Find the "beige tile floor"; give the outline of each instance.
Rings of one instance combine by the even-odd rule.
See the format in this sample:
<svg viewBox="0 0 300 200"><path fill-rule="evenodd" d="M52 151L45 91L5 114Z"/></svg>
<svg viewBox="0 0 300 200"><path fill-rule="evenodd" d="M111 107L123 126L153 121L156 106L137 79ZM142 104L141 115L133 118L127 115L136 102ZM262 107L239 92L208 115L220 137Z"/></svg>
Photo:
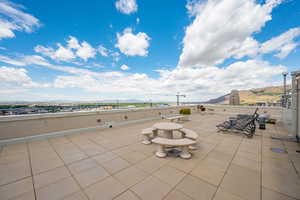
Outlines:
<svg viewBox="0 0 300 200"><path fill-rule="evenodd" d="M185 127L195 130L200 136L198 150L192 152L194 156L188 160L170 157L162 159L154 156L155 145L141 145L141 129L152 126L157 121L152 121L90 132L42 140L16 144L3 147L0 154L0 200L104 200L108 199L123 200L262 200L293 200L300 199L300 154L295 151L300 148L299 144L270 139L270 135L282 135L286 134L283 128L278 125L268 125L266 131L258 130L256 135L252 140L241 135L216 133L215 125L229 116L223 114L205 115L196 114L191 116L191 121L184 123ZM279 148L284 149L289 153L273 153L269 148Z"/></svg>

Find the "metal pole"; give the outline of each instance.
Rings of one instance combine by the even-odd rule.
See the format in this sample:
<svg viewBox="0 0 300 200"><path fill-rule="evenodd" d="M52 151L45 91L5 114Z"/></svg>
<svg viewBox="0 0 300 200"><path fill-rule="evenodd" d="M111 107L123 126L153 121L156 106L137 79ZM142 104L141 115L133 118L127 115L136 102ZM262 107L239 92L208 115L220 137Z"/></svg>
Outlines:
<svg viewBox="0 0 300 200"><path fill-rule="evenodd" d="M287 94L286 81L286 77L288 73L287 72L283 72L283 97L282 102L283 100L282 105L284 107L286 107L287 103Z"/></svg>
<svg viewBox="0 0 300 200"><path fill-rule="evenodd" d="M297 142L299 142L299 89L300 91L299 86L299 84L300 74L297 74L295 81L296 79L296 125L295 129L297 130L295 130L296 138Z"/></svg>
<svg viewBox="0 0 300 200"><path fill-rule="evenodd" d="M278 139L292 141L297 141L299 136L298 134L299 124L298 126L299 120L299 89L298 80L300 77L300 71L296 71L291 73L292 79L291 98L291 109L290 107L291 113L291 117L290 115L291 120L290 129L287 136L271 136L272 139ZM288 108L282 108L286 110ZM285 100L286 102L286 97Z"/></svg>
<svg viewBox="0 0 300 200"><path fill-rule="evenodd" d="M179 94L175 95L177 96L177 106L179 106Z"/></svg>

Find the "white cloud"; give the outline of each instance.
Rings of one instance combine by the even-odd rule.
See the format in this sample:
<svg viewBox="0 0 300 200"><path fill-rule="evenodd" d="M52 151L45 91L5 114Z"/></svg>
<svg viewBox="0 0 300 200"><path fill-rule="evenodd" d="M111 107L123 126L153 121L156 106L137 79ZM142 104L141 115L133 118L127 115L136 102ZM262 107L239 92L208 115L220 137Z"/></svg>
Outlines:
<svg viewBox="0 0 300 200"><path fill-rule="evenodd" d="M76 54L79 57L86 61L90 58L94 58L96 54L96 50L88 43L84 41L85 42L82 42L80 47L77 49Z"/></svg>
<svg viewBox="0 0 300 200"><path fill-rule="evenodd" d="M120 68L120 69L126 71L124 70L129 70L130 69L127 65L123 64Z"/></svg>
<svg viewBox="0 0 300 200"><path fill-rule="evenodd" d="M14 30L18 28L13 24L7 21L1 20L0 18L0 39L5 38L11 38L15 37L15 35L13 31Z"/></svg>
<svg viewBox="0 0 300 200"><path fill-rule="evenodd" d="M8 1L1 1L0 4L0 15L1 13L0 22L0 40L4 38L11 38L15 37L15 35L14 31L24 31L28 33L32 32L33 30L41 25L38 19L31 15L22 11L20 5L17 5L12 3Z"/></svg>
<svg viewBox="0 0 300 200"><path fill-rule="evenodd" d="M275 54L275 56L281 59L285 58L288 54L294 50L299 44L295 43L290 43L286 44L283 46L281 48L279 52L280 53Z"/></svg>
<svg viewBox="0 0 300 200"><path fill-rule="evenodd" d="M98 51L100 54L101 55L107 57L109 54L109 50L103 46L101 45L99 45L98 50Z"/></svg>
<svg viewBox="0 0 300 200"><path fill-rule="evenodd" d="M24 66L27 64L25 63L24 62L13 59L6 56L0 55L0 61L5 63L17 66Z"/></svg>
<svg viewBox="0 0 300 200"><path fill-rule="evenodd" d="M267 62L256 60L249 60L244 62L236 62L224 68L213 67L199 68L177 68L174 70L159 70L160 76L161 87L164 87L165 93L174 93L180 91L188 94L192 99L199 100L207 99L225 94L229 92L233 89L243 89L256 88L273 85L274 83L274 76L280 76L282 72L288 70L283 66L274 66Z"/></svg>
<svg viewBox="0 0 300 200"><path fill-rule="evenodd" d="M110 56L113 56L113 60L116 62L118 62L120 59L120 53L116 52L114 52L110 54L112 55Z"/></svg>
<svg viewBox="0 0 300 200"><path fill-rule="evenodd" d="M163 95L172 95L181 92L188 94L187 100L204 100L226 94L233 89L246 89L270 86L278 82L273 78L277 76L281 77L281 73L287 69L283 66L274 66L267 62L256 60L249 60L244 62L236 62L224 68L213 67L205 68L177 68L173 70L157 70L160 74L159 78L154 79L143 73L129 73L115 72L93 73L83 73L70 76L59 76L55 81L55 86L61 88L70 88L68 87L80 88L88 92L100 92L104 95L108 95L119 96L119 98L144 98L147 96L155 95L155 99L174 100L175 97L165 96Z"/></svg>
<svg viewBox="0 0 300 200"><path fill-rule="evenodd" d="M80 45L77 39L78 38L72 37L74 36L69 36L69 40L67 41L68 45L69 48L72 49L79 49L80 47Z"/></svg>
<svg viewBox="0 0 300 200"><path fill-rule="evenodd" d="M28 73L26 69L21 68L21 69L9 67L2 66L1 68L0 66L0 88L2 89L9 88L13 89L30 88L34 88L49 87L49 85L47 84L42 84L31 81L33 80L28 76L27 72Z"/></svg>
<svg viewBox="0 0 300 200"><path fill-rule="evenodd" d="M44 58L40 56L36 55L31 55L29 56L24 56L21 58L21 62L23 62L25 66L26 65L33 65L31 64L42 66L48 67L52 65Z"/></svg>
<svg viewBox="0 0 300 200"><path fill-rule="evenodd" d="M136 0L117 0L115 4L116 8L121 12L125 14L129 14L133 13L137 11L138 7L136 3Z"/></svg>
<svg viewBox="0 0 300 200"><path fill-rule="evenodd" d="M70 36L68 41L67 42L67 46L65 47L59 43L57 43L58 48L56 49L55 49L51 47L45 47L41 45L38 45L34 48L35 52L40 53L43 55L47 56L54 60L59 61L63 61L68 62L72 61L76 58L80 58L86 61L90 58L94 58L96 54L96 50L88 43L84 41L80 44L76 37Z"/></svg>
<svg viewBox="0 0 300 200"><path fill-rule="evenodd" d="M92 63L93 68L94 67L101 68L105 68L105 66L99 63Z"/></svg>
<svg viewBox="0 0 300 200"><path fill-rule="evenodd" d="M50 47L45 47L41 45L38 45L34 48L35 52L39 53L45 56L47 56L54 60L59 61L70 61L74 59L75 57L75 56L71 49L63 47L60 43L57 44L58 48L56 50Z"/></svg>
<svg viewBox="0 0 300 200"><path fill-rule="evenodd" d="M132 33L132 29L128 28L123 31L123 34L117 34L117 45L116 43L115 47L119 48L122 53L128 56L145 56L148 54L149 40L151 39L146 33L142 32L137 33L136 35Z"/></svg>
<svg viewBox="0 0 300 200"><path fill-rule="evenodd" d="M257 51L257 42L250 36L254 33L260 31L267 21L271 20L271 12L274 7L281 3L281 0L269 0L264 4L257 4L256 1L250 0L207 0L199 3L199 1L194 1L187 5L190 14L195 16L192 24L187 27L185 31L185 35L183 41L183 49L180 56L179 65L184 67L199 66L209 66L221 63L226 59L232 57L236 57L238 58L250 54L252 57Z"/></svg>
<svg viewBox="0 0 300 200"><path fill-rule="evenodd" d="M58 65L53 65L43 58L37 55L23 56L15 62L22 62L25 66L36 65L46 67L50 69L64 72L69 75L60 76L56 77L54 81L53 86L57 88L80 88L88 94L92 94L101 92L103 98L110 98L114 97L121 98L137 98L141 99L150 98L157 100L174 100L176 97L170 96L180 92L188 94L186 100L200 101L226 94L233 89L245 89L269 86L277 84L282 72L286 71L286 67L279 65L273 65L268 62L259 60L249 60L241 62L236 62L224 68L220 68L215 66L202 68L192 67L180 67L170 70L156 70L159 74L158 78L152 78L143 73L132 73L116 71L104 72L96 72L86 69L74 67ZM10 58L9 62L14 59Z"/></svg>
<svg viewBox="0 0 300 200"><path fill-rule="evenodd" d="M293 28L280 35L269 40L263 43L260 49L261 54L262 53L279 52L274 56L276 56L282 59L283 58L287 56L290 52L296 48L299 44L294 41L294 38L298 37L300 34L300 29L298 26L297 28Z"/></svg>

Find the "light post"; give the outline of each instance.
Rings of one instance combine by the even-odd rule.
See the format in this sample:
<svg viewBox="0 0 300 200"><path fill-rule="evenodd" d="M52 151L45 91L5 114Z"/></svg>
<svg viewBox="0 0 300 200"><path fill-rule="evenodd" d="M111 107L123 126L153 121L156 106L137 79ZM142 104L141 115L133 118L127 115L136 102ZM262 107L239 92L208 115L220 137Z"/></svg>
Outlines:
<svg viewBox="0 0 300 200"><path fill-rule="evenodd" d="M282 103L282 107L286 107L287 105L287 93L286 82L286 78L288 74L287 72L284 72L282 73L283 77L283 96Z"/></svg>
<svg viewBox="0 0 300 200"><path fill-rule="evenodd" d="M180 95L178 92L176 96L177 98L177 105L178 107L180 103L179 98L182 97L186 97L186 95Z"/></svg>

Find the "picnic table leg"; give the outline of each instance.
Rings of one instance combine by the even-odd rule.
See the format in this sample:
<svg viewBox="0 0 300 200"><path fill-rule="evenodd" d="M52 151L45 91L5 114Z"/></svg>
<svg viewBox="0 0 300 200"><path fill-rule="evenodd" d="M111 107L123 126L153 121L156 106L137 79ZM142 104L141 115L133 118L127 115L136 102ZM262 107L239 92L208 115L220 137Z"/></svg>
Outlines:
<svg viewBox="0 0 300 200"><path fill-rule="evenodd" d="M156 151L156 156L162 158L167 156L167 154L165 150L165 147L162 145L158 145L157 152Z"/></svg>
<svg viewBox="0 0 300 200"><path fill-rule="evenodd" d="M183 148L182 146L182 151L180 155L181 158L187 159L191 158L191 154L188 150L188 146L184 146Z"/></svg>
<svg viewBox="0 0 300 200"><path fill-rule="evenodd" d="M149 135L145 135L143 136L144 138L142 142L142 143L146 145L151 144L151 140Z"/></svg>
<svg viewBox="0 0 300 200"><path fill-rule="evenodd" d="M172 131L166 130L164 132L165 137L169 139L173 139L173 135Z"/></svg>
<svg viewBox="0 0 300 200"><path fill-rule="evenodd" d="M153 130L153 138L157 137L158 135L158 130Z"/></svg>
<svg viewBox="0 0 300 200"><path fill-rule="evenodd" d="M197 144L192 144L194 145L190 145L188 148L191 150L197 150L198 148L197 149Z"/></svg>

